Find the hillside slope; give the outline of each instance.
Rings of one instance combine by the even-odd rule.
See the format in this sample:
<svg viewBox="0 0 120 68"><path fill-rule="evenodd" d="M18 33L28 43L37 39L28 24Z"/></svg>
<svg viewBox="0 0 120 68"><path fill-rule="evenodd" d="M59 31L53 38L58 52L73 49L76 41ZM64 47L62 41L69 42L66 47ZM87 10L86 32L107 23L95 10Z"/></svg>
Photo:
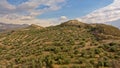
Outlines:
<svg viewBox="0 0 120 68"><path fill-rule="evenodd" d="M112 26L100 24L86 24L75 20L71 20L56 26L53 26L44 28L36 25L32 25L26 28L18 30L13 32L5 33L0 35L0 67L2 68L6 67L7 68L14 68L18 67L25 68L101 68L99 67L106 68L110 68L116 66L117 68L120 64L119 59L120 61L120 34L119 36L120 30Z"/></svg>

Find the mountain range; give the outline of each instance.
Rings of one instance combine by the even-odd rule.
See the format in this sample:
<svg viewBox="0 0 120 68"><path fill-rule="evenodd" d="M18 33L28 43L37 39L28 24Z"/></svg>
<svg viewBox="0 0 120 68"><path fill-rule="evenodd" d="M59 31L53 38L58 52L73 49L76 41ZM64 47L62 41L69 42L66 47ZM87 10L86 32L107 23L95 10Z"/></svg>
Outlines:
<svg viewBox="0 0 120 68"><path fill-rule="evenodd" d="M28 27L30 25L24 24L19 25L21 24L7 24L0 22L0 32L8 31L11 30L20 29L21 28Z"/></svg>

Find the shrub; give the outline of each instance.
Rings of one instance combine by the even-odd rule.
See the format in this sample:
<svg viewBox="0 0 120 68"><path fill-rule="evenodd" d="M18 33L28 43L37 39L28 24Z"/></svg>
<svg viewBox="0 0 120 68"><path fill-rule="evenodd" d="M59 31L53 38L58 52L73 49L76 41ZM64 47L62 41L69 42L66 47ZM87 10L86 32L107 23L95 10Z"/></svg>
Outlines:
<svg viewBox="0 0 120 68"><path fill-rule="evenodd" d="M110 61L106 60L99 60L98 62L98 66L106 67L110 67L112 64L111 65Z"/></svg>
<svg viewBox="0 0 120 68"><path fill-rule="evenodd" d="M109 48L109 52L116 52L117 48L113 46Z"/></svg>
<svg viewBox="0 0 120 68"><path fill-rule="evenodd" d="M95 50L95 54L99 54L100 52L100 51L97 47Z"/></svg>
<svg viewBox="0 0 120 68"><path fill-rule="evenodd" d="M81 64L85 63L86 61L86 59L81 57L78 59L78 63Z"/></svg>
<svg viewBox="0 0 120 68"><path fill-rule="evenodd" d="M51 68L52 66L53 63L54 65L54 60L52 55L49 55L45 57L45 60L46 66Z"/></svg>

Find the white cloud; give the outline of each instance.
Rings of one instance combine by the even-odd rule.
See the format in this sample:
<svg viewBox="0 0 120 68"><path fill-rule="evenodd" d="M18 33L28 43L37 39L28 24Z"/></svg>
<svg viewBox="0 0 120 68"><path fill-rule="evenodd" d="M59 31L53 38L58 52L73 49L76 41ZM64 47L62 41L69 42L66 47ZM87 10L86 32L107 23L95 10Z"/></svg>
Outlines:
<svg viewBox="0 0 120 68"><path fill-rule="evenodd" d="M63 22L70 20L67 16L60 16L59 18L55 18L47 19L51 22L50 25L54 25L53 26L61 24ZM49 25L48 24L48 26L49 26Z"/></svg>
<svg viewBox="0 0 120 68"><path fill-rule="evenodd" d="M57 20L59 25L61 23L67 21L70 19L66 16L62 16Z"/></svg>
<svg viewBox="0 0 120 68"><path fill-rule="evenodd" d="M44 13L51 11L59 10L62 6L63 5L59 5L59 3L63 3L66 1L64 0L28 0L28 1L21 4L17 6L13 5L7 2L9 1L5 0L0 0L0 22L15 23L21 23L19 24L24 23L28 23L26 24L35 23L40 24L44 26L46 26L50 25L53 20L54 19L45 20L41 19L37 19L36 16L37 16ZM38 9L37 9L40 5L44 5L49 6L48 8Z"/></svg>
<svg viewBox="0 0 120 68"><path fill-rule="evenodd" d="M66 20L69 19L65 16L62 16L61 15L60 20Z"/></svg>
<svg viewBox="0 0 120 68"><path fill-rule="evenodd" d="M22 20L21 19L14 19L14 20L11 20L6 18L0 18L0 22L4 22L4 23L11 23L11 24L35 24L46 27L51 25L56 25L54 23L55 20L54 19L48 19L46 20L46 19L36 19L37 18L29 19L30 18ZM28 19L29 19L29 20Z"/></svg>
<svg viewBox="0 0 120 68"><path fill-rule="evenodd" d="M80 18L76 18L79 20L84 22L93 23L103 23L113 21L120 19L120 0L113 0L115 1L111 4L103 8L96 10L89 14Z"/></svg>

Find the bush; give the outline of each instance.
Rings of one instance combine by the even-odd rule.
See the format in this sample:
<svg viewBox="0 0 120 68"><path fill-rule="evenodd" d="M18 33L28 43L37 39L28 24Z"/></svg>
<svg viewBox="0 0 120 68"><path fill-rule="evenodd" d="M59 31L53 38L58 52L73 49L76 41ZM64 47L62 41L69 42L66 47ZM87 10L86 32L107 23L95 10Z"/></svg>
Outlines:
<svg viewBox="0 0 120 68"><path fill-rule="evenodd" d="M49 55L45 57L45 60L46 66L51 67L52 67L52 64L54 64L54 60L52 55Z"/></svg>
<svg viewBox="0 0 120 68"><path fill-rule="evenodd" d="M95 50L95 54L100 54L100 50L98 48L96 49Z"/></svg>
<svg viewBox="0 0 120 68"><path fill-rule="evenodd" d="M62 50L58 47L55 47L53 51L54 51L55 55L56 54Z"/></svg>
<svg viewBox="0 0 120 68"><path fill-rule="evenodd" d="M111 46L117 45L115 44L117 43L112 42L108 44Z"/></svg>
<svg viewBox="0 0 120 68"><path fill-rule="evenodd" d="M109 52L116 52L117 48L113 46L109 48Z"/></svg>
<svg viewBox="0 0 120 68"><path fill-rule="evenodd" d="M98 62L98 66L106 67L110 67L112 64L111 65L110 61L106 60L101 60Z"/></svg>
<svg viewBox="0 0 120 68"><path fill-rule="evenodd" d="M55 59L56 60L58 64L69 64L71 62L70 58L64 55L60 55L62 54L58 55Z"/></svg>
<svg viewBox="0 0 120 68"><path fill-rule="evenodd" d="M85 63L86 61L86 59L81 57L78 59L78 63L81 64Z"/></svg>

